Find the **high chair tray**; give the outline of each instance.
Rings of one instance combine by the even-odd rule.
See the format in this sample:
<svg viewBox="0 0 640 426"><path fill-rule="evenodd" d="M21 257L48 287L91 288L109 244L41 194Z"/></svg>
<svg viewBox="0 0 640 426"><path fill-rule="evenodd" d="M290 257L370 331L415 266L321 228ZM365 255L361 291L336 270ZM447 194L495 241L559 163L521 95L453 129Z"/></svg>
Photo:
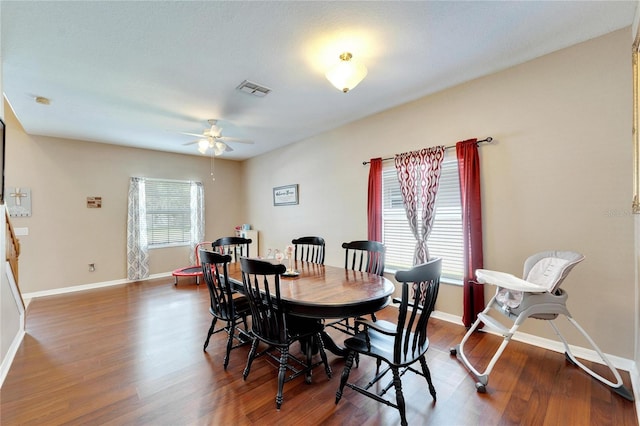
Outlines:
<svg viewBox="0 0 640 426"><path fill-rule="evenodd" d="M491 284L511 290L527 292L538 292L542 293L548 291L543 287L532 283L519 278L511 274L495 271L483 269L479 269L475 271L477 279L480 284Z"/></svg>

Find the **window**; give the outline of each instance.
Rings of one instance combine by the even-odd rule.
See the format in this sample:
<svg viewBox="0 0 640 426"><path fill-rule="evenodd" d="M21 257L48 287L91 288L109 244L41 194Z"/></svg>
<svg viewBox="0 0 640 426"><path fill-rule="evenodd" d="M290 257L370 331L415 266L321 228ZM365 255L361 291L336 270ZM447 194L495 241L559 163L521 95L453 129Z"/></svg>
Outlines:
<svg viewBox="0 0 640 426"><path fill-rule="evenodd" d="M150 248L172 245L184 245L190 243L191 235L191 183L187 181L178 181L147 179L145 185L147 232L148 244Z"/></svg>
<svg viewBox="0 0 640 426"><path fill-rule="evenodd" d="M429 256L442 258L442 277L458 280L462 280L464 267L463 254L462 214L461 209L459 179L456 159L447 157L443 162L438 194L436 200L436 210L432 232L428 240ZM383 241L386 247L386 267L390 269L406 269L412 267L413 257L416 242L408 223L404 207L396 170L393 161L385 164L382 175L383 209Z"/></svg>

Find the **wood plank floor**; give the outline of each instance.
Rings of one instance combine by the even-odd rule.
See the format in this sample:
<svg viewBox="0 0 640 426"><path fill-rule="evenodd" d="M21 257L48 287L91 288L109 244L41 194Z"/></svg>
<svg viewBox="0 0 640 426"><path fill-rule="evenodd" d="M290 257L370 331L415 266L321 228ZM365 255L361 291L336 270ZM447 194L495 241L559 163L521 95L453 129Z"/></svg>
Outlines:
<svg viewBox="0 0 640 426"><path fill-rule="evenodd" d="M183 281L175 288L172 277L75 293L35 299L28 308L27 333L1 390L0 423L4 425L205 425L213 424L380 425L399 425L399 416L396 410L373 401L347 388L339 405L333 403L343 365L341 358L328 354L334 374L329 381L321 368L314 370L313 384L305 384L302 376L284 385L284 404L279 412L275 410L276 369L266 358L256 359L246 383L241 377L249 347L233 350L227 372L222 367L225 343L224 333L215 334L206 353L201 349L211 319L206 286ZM491 374L487 394L476 394L473 380L460 363L449 355L449 348L460 342L464 327L433 319L429 326L431 345L427 358L437 392L438 401L433 404L423 378L409 373L403 378L408 420L413 425L638 425L635 407L565 361L564 355L512 341ZM499 342L495 336L480 334L468 343L468 354L476 363L488 360ZM352 370L351 380L367 382L376 366L369 359L361 359L360 367ZM397 311L387 307L378 317L393 319ZM628 372L621 372L626 385L631 388ZM603 375L606 369L595 366Z"/></svg>

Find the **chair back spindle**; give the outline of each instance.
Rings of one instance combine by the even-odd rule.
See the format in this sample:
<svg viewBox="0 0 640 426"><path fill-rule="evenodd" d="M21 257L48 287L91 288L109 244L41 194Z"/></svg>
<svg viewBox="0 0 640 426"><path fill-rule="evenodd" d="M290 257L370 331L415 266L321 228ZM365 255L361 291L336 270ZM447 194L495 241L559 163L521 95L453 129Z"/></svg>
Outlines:
<svg viewBox="0 0 640 426"><path fill-rule="evenodd" d="M385 262L385 254L386 248L382 243L375 241L362 240L342 243L342 246L345 250L345 269L349 269L357 271L373 273L382 276L384 272Z"/></svg>
<svg viewBox="0 0 640 426"><path fill-rule="evenodd" d="M314 236L309 236L291 240L294 247L294 257L296 260L300 260L317 264L324 264L325 256L325 241L323 238Z"/></svg>
<svg viewBox="0 0 640 426"><path fill-rule="evenodd" d="M249 248L252 241L251 239L239 237L223 237L216 240L212 243L212 249L217 252L224 255L230 255L232 259L231 262L238 262L241 257L249 257L250 255Z"/></svg>
<svg viewBox="0 0 640 426"><path fill-rule="evenodd" d="M398 271L395 279L402 283L402 297L400 303L396 334L395 355L395 362L400 363L402 359L409 359L415 357L418 352L424 349L424 345L428 343L427 332L428 321L434 309L439 289L439 283L441 272L441 258L434 258L428 262L417 266L407 271Z"/></svg>
<svg viewBox="0 0 640 426"><path fill-rule="evenodd" d="M243 285L251 308L252 318L252 331L270 344L280 345L285 344L288 340L286 318L280 295L280 275L286 271L286 266L282 264L277 264L251 259L241 258L241 264Z"/></svg>
<svg viewBox="0 0 640 426"><path fill-rule="evenodd" d="M231 256L227 255L222 255L218 253L204 250L200 250L199 254L201 264L203 271L203 277L209 291L210 297L210 305L211 313L222 320L228 321L234 318L235 314L232 297L232 291L228 277L228 264L231 260Z"/></svg>
<svg viewBox="0 0 640 426"><path fill-rule="evenodd" d="M227 368L230 358L230 352L234 349L249 342L247 316L251 315L247 299L243 296L234 297L228 274L228 265L231 260L231 256L200 249L199 254L203 277L209 291L210 299L210 306L209 310L213 318L203 347L206 352L212 335L223 330L227 335L226 352L223 365ZM218 320L222 321L226 324L216 331L215 327ZM239 328L240 322L245 327ZM235 341L239 342L234 345Z"/></svg>

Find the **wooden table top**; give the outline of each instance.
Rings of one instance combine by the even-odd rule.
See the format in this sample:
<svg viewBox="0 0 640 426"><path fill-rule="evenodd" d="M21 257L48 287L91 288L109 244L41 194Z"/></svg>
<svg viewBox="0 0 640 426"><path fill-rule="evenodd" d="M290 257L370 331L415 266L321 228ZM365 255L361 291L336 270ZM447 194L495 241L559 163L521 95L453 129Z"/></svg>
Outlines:
<svg viewBox="0 0 640 426"><path fill-rule="evenodd" d="M300 274L295 277L289 277L281 276L280 281L281 296L291 313L302 316L317 318L336 318L353 317L367 314L378 311L388 304L395 289L394 284L387 279L378 275L348 270L342 268L299 261L295 261L293 267ZM229 264L229 277L232 283L238 290L242 291L242 276L239 262Z"/></svg>

